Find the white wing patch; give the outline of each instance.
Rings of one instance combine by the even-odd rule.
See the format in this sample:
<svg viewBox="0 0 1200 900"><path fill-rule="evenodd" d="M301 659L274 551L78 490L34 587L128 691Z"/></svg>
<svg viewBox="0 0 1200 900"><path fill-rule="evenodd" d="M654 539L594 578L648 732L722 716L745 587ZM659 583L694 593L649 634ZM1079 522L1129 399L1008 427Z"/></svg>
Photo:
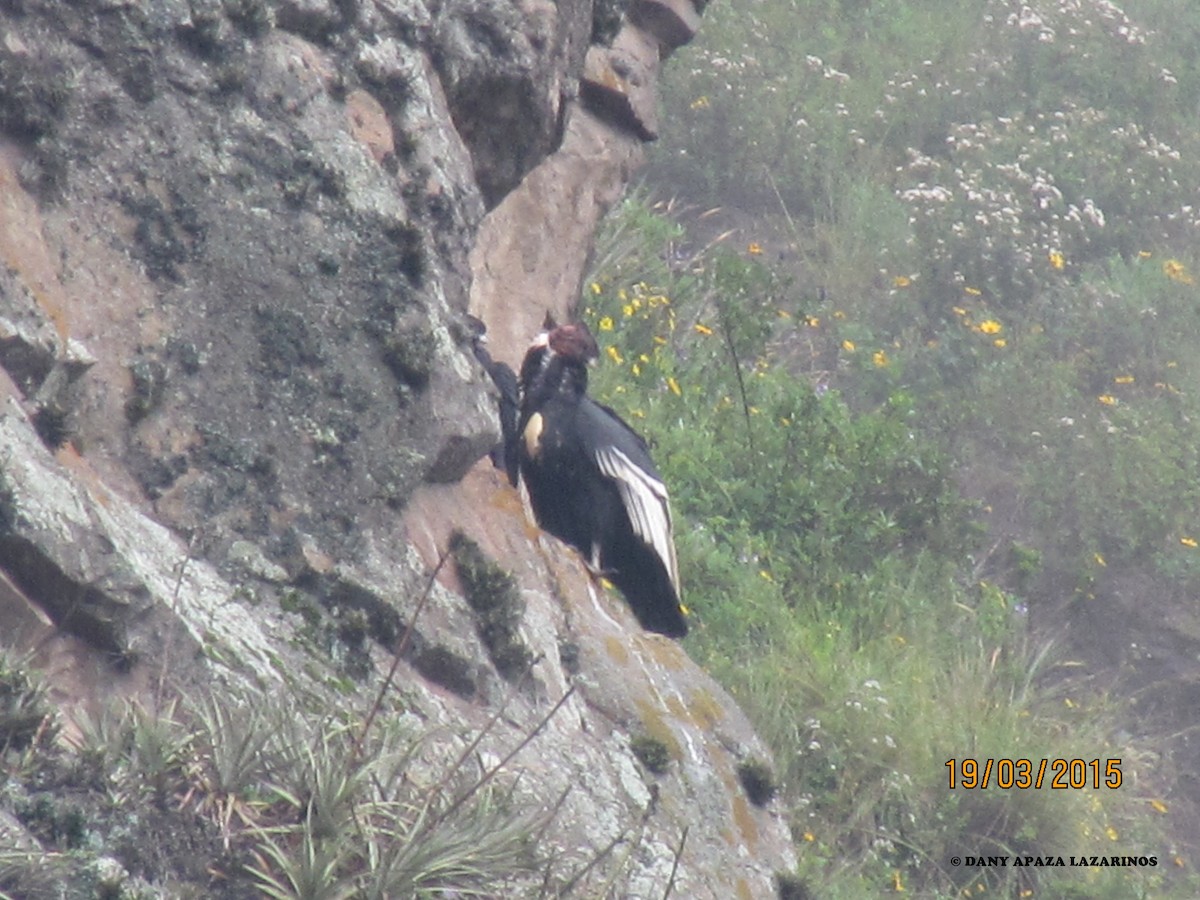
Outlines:
<svg viewBox="0 0 1200 900"><path fill-rule="evenodd" d="M615 482L635 533L644 542L653 548L666 567L668 575L677 595L680 591L677 559L672 536L672 521L667 490L663 483L637 466L619 449L609 446L597 450L595 458L600 471Z"/></svg>

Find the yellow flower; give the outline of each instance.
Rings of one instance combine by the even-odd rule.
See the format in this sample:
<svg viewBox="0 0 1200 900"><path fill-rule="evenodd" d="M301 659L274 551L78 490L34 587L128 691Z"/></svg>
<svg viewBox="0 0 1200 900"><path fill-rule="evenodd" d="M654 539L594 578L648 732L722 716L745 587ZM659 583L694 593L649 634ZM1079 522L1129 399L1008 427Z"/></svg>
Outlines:
<svg viewBox="0 0 1200 900"><path fill-rule="evenodd" d="M786 310L782 309L777 309L776 314L778 318L785 319L789 319L792 317L790 312Z"/></svg>
<svg viewBox="0 0 1200 900"><path fill-rule="evenodd" d="M952 311L959 316L966 316L967 310L961 307L956 306L952 307Z"/></svg>
<svg viewBox="0 0 1200 900"><path fill-rule="evenodd" d="M1106 567L1107 564L1103 556L1097 551L1094 555L1094 559L1096 563L1102 567Z"/></svg>
<svg viewBox="0 0 1200 900"><path fill-rule="evenodd" d="M681 388L674 377L668 377L666 381L667 385L671 392L677 396L681 396Z"/></svg>
<svg viewBox="0 0 1200 900"><path fill-rule="evenodd" d="M614 327L613 319L609 316L603 316L598 323L599 330L604 331L612 331Z"/></svg>
<svg viewBox="0 0 1200 900"><path fill-rule="evenodd" d="M631 370L632 374L636 376L640 376L641 372L641 366L636 362L631 365Z"/></svg>
<svg viewBox="0 0 1200 900"><path fill-rule="evenodd" d="M910 277L903 275L896 275L893 279L893 287L898 288L905 288L911 285L912 282Z"/></svg>
<svg viewBox="0 0 1200 900"><path fill-rule="evenodd" d="M845 312L838 310L832 313L833 318L840 320L845 318Z"/></svg>
<svg viewBox="0 0 1200 900"><path fill-rule="evenodd" d="M876 367L884 367L888 365L889 361L885 351L881 350L876 350L872 357L873 362Z"/></svg>
<svg viewBox="0 0 1200 900"><path fill-rule="evenodd" d="M996 319L988 319L981 323L977 326L979 331L984 334L991 335L999 334L1002 330L1003 326Z"/></svg>
<svg viewBox="0 0 1200 900"><path fill-rule="evenodd" d="M705 95L703 95L694 100L690 105L691 110L700 110L709 108L710 104L709 98Z"/></svg>
<svg viewBox="0 0 1200 900"><path fill-rule="evenodd" d="M1063 270L1065 263L1065 259L1063 254L1057 250L1052 250L1048 255L1049 262L1054 269L1059 270Z"/></svg>
<svg viewBox="0 0 1200 900"><path fill-rule="evenodd" d="M1153 253L1150 251L1142 250L1138 252L1139 258L1143 259L1147 259L1151 257Z"/></svg>
<svg viewBox="0 0 1200 900"><path fill-rule="evenodd" d="M993 340L993 345L998 348L1003 348L1007 346L1007 341L1003 338L997 338Z"/></svg>
<svg viewBox="0 0 1200 900"><path fill-rule="evenodd" d="M769 582L774 582L774 579L770 572L762 568L759 572L760 577L765 580Z"/></svg>
<svg viewBox="0 0 1200 900"><path fill-rule="evenodd" d="M663 346L668 343L667 339L656 334L653 338L654 343L658 346Z"/></svg>
<svg viewBox="0 0 1200 900"><path fill-rule="evenodd" d="M820 327L820 321L819 317L813 316L806 316L806 323L809 327L816 328Z"/></svg>
<svg viewBox="0 0 1200 900"><path fill-rule="evenodd" d="M1185 536L1180 538L1180 542L1181 544L1190 548L1196 548L1200 545L1195 538Z"/></svg>
<svg viewBox="0 0 1200 900"><path fill-rule="evenodd" d="M694 330L701 335L709 336L713 334L713 330L709 327L701 323L696 323L694 326Z"/></svg>
<svg viewBox="0 0 1200 900"><path fill-rule="evenodd" d="M1194 283L1194 279L1188 271L1185 265L1179 261L1174 259L1169 259L1163 262L1163 272L1170 279L1180 283L1190 285Z"/></svg>
<svg viewBox="0 0 1200 900"><path fill-rule="evenodd" d="M622 364L624 361L623 357L618 348L614 345L611 345L606 348L607 355L617 364Z"/></svg>
<svg viewBox="0 0 1200 900"><path fill-rule="evenodd" d="M636 307L631 304L624 304L622 307L622 312L625 317L628 318L632 316L634 312Z"/></svg>
<svg viewBox="0 0 1200 900"><path fill-rule="evenodd" d="M902 881L901 874L899 871L893 871L892 875L893 887L894 891L898 893L905 892L905 888Z"/></svg>
<svg viewBox="0 0 1200 900"><path fill-rule="evenodd" d="M751 255L762 255L763 249L759 243L755 242L751 242L747 248L747 252Z"/></svg>
<svg viewBox="0 0 1200 900"><path fill-rule="evenodd" d="M1118 402L1117 398L1111 395L1105 394L1097 397L1098 401L1103 404L1109 406L1115 406Z"/></svg>
<svg viewBox="0 0 1200 900"><path fill-rule="evenodd" d="M849 352L853 352L856 350L856 346L854 342L848 339L844 339L842 343L842 347L845 351Z"/></svg>
<svg viewBox="0 0 1200 900"><path fill-rule="evenodd" d="M1150 802L1151 807L1157 812L1161 814L1166 814L1168 811L1168 806L1163 801L1156 799L1151 799Z"/></svg>
<svg viewBox="0 0 1200 900"><path fill-rule="evenodd" d="M971 296L979 296L983 293L980 289L973 287L968 286L964 288L964 292Z"/></svg>
<svg viewBox="0 0 1200 900"><path fill-rule="evenodd" d="M1116 841L1119 839L1119 835L1117 831L1112 825L1106 827L1105 832L1106 836L1112 841Z"/></svg>
<svg viewBox="0 0 1200 900"><path fill-rule="evenodd" d="M1114 377L1114 383L1124 385L1134 383L1135 379L1134 375L1122 375Z"/></svg>
<svg viewBox="0 0 1200 900"><path fill-rule="evenodd" d="M597 295L601 294L603 290L602 285L598 282L594 281L590 283L590 288L593 294Z"/></svg>
<svg viewBox="0 0 1200 900"><path fill-rule="evenodd" d="M804 841L809 842L815 842L816 839L814 834L809 831L805 831L802 836Z"/></svg>

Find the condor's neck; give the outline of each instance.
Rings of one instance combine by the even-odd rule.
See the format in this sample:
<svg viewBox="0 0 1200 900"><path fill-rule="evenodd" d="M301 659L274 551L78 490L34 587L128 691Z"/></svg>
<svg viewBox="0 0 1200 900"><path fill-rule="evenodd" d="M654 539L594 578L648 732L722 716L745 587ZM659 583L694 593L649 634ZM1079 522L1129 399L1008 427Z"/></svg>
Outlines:
<svg viewBox="0 0 1200 900"><path fill-rule="evenodd" d="M552 356L546 364L544 369L534 378L527 391L527 402L531 408L536 408L556 397L577 400L583 396L587 388L587 371L585 366L558 356Z"/></svg>

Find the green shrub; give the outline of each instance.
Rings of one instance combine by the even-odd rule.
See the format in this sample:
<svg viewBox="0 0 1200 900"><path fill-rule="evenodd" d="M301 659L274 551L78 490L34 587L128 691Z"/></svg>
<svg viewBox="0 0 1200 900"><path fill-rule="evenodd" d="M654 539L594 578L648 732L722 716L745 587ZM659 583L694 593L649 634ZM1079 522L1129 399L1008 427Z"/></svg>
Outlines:
<svg viewBox="0 0 1200 900"><path fill-rule="evenodd" d="M1182 371L1174 317L1190 314L1183 281L1158 259L1086 267L1085 289L1032 296L1025 317L997 311L982 293L966 293L933 339L920 323L893 337L896 310L801 305L755 251L713 246L671 267L663 247L688 245L666 206L636 197L615 213L602 265L587 279L584 310L603 350L592 387L647 436L672 494L685 601L696 615L689 651L731 690L775 752L781 800L800 845L801 867L786 883L833 897L861 897L906 890L930 897L1031 890L1050 896L1077 889L1081 879L1047 871L949 870L942 861L970 846L1003 854L1112 853L1112 835L1131 835L1166 852L1163 834L1128 793L948 789L946 762L966 758L1126 758L1136 778L1142 745L1112 745L1118 707L1057 675L1060 650L1028 636L1028 611L1050 576L1085 565L1111 541L1125 542L1111 557L1146 559L1163 568L1187 559L1180 515L1193 503L1185 455L1166 448L1192 445L1185 416L1166 427L1159 406L1181 401L1179 393L1143 381ZM997 542L956 488L965 461L1023 460L1009 490L1032 499L1035 529L1019 541ZM1097 896L1167 892L1167 876L1161 871L1089 874L1086 887ZM1105 313L1153 306L1157 314L1134 317L1139 326L1166 317L1164 328L1131 327L1116 337L1102 326ZM885 286L913 314L908 283ZM1115 405L1099 399L1101 388L1122 396ZM1064 342L1082 342L1063 361ZM1064 466L1082 475L1064 482Z"/></svg>

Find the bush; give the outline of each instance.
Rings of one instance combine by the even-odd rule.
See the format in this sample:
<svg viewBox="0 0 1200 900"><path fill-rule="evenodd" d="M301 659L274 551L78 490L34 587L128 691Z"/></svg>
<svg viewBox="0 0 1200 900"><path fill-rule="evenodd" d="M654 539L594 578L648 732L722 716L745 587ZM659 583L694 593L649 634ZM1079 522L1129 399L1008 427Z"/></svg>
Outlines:
<svg viewBox="0 0 1200 900"><path fill-rule="evenodd" d="M794 882L836 898L912 890L924 896L960 896L983 891L1058 893L1076 889L1080 879L1038 870L949 870L942 861L968 847L1034 855L1112 852L1113 835L1132 835L1166 855L1165 839L1131 796L1107 791L949 790L947 761L968 758L1140 758L1140 745L1110 743L1119 706L1053 674L1061 651L1028 630L1029 609L1050 574L1095 562L1096 547L1125 542L1111 556L1150 559L1181 526L1178 514L1192 502L1185 457L1167 453L1184 421L1163 432L1156 404L1179 402L1177 393L1141 381L1180 370L1172 322L1189 307L1176 269L1156 259L1087 267L1087 288L1032 300L1025 318L996 310L982 294L965 293L937 338L921 339L921 327L888 335L890 309L847 311L830 302L803 310L753 244L738 252L719 244L680 260L671 249L688 245L688 235L669 215L672 206L635 197L616 212L585 290L585 312L603 350L592 389L647 435L672 495L685 601L696 617L688 648L738 699L776 753L781 808L790 816L803 861ZM980 511L959 497L954 461L1032 453L1013 489L1046 504L1035 538L1009 543L1000 563ZM1097 896L1167 891L1161 870L1092 874L1087 888ZM1132 327L1120 336L1103 327L1105 315L1152 306L1168 323L1164 331ZM1064 342L1081 341L1073 355L1091 367L1063 362ZM902 304L913 285L894 282L885 289ZM1133 418L1127 403L1136 397L1148 405ZM1122 396L1110 405L1096 389ZM1064 465L1082 476L1063 482Z"/></svg>

